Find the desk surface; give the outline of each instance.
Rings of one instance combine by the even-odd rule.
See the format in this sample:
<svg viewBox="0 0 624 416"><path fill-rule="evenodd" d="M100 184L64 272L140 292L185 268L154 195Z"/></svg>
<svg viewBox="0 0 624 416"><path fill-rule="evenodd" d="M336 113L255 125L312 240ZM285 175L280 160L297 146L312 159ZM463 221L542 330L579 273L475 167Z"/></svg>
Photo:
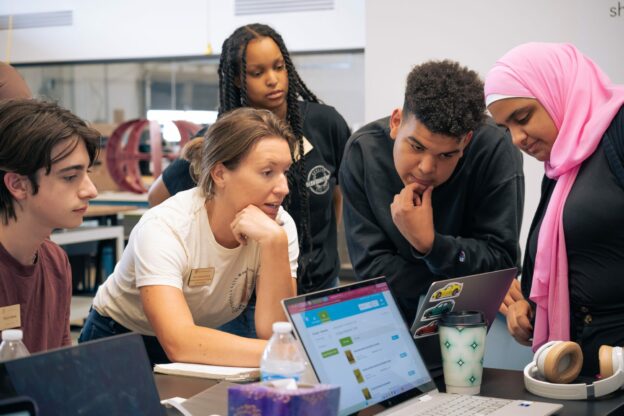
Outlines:
<svg viewBox="0 0 624 416"><path fill-rule="evenodd" d="M67 244L73 244L91 241L95 241L113 239L117 239L121 241L121 251L123 251L123 243L124 233L123 226L118 225L116 226L87 226L70 229L59 229L52 232L50 236L51 240L60 245Z"/></svg>
<svg viewBox="0 0 624 416"><path fill-rule="evenodd" d="M160 374L155 373L154 376L159 395L161 400L176 397L189 398L216 384L216 380L193 377L180 376Z"/></svg>
<svg viewBox="0 0 624 416"><path fill-rule="evenodd" d="M85 217L89 217L106 216L114 215L125 212L137 210L140 207L136 205L89 205L85 214Z"/></svg>
<svg viewBox="0 0 624 416"><path fill-rule="evenodd" d="M481 395L504 398L559 403L564 406L562 410L559 414L567 416L570 415L620 415L624 413L624 394L621 390L611 395L594 401L570 400L557 400L544 398L531 394L525 389L523 375L522 371L517 371L494 369L484 369L484 383L481 390ZM441 390L440 385L444 383L441 377L435 380Z"/></svg>
<svg viewBox="0 0 624 416"><path fill-rule="evenodd" d="M99 193L97 197L90 201L91 204L96 205L134 205L142 207L148 207L147 193L139 194L130 192L110 191L104 191Z"/></svg>
<svg viewBox="0 0 624 416"><path fill-rule="evenodd" d="M525 390L522 372L516 371L485 368L484 373L484 383L481 390L482 395L495 397L559 403L564 406L559 414L567 416L606 415L616 415L624 413L624 394L621 390L610 396L594 401L560 401L538 397L531 394ZM173 397L181 397L188 398L217 383L213 380L203 379L198 378L155 374L156 383L161 399ZM435 380L440 390L444 391L443 377L439 377Z"/></svg>

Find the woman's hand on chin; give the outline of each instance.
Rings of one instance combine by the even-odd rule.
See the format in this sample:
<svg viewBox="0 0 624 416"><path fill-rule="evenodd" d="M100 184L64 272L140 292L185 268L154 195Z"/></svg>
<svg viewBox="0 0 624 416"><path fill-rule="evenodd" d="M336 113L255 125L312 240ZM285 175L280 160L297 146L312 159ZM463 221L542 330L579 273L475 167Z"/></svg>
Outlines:
<svg viewBox="0 0 624 416"><path fill-rule="evenodd" d="M246 245L250 239L255 241L262 245L268 243L278 242L282 239L287 244L287 236L285 231L281 225L255 205L249 205L237 213L231 224L231 228L235 238L241 244Z"/></svg>

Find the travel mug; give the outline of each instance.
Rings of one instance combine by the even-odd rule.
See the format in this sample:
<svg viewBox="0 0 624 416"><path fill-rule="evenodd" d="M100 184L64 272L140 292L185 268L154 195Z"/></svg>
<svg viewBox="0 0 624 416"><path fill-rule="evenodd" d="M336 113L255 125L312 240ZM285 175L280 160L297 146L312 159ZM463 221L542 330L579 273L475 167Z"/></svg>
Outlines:
<svg viewBox="0 0 624 416"><path fill-rule="evenodd" d="M443 366L443 371L447 393L470 394L479 394L482 378L487 324L483 313L478 311L457 311L448 313L442 316L439 323L439 336Z"/></svg>

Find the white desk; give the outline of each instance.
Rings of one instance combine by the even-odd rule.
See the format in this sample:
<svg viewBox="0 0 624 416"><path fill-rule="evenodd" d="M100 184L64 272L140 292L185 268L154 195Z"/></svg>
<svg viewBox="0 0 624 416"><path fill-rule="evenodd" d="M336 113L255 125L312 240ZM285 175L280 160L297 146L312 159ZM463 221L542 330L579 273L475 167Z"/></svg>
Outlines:
<svg viewBox="0 0 624 416"><path fill-rule="evenodd" d="M147 193L139 194L130 192L110 191L104 191L99 193L97 197L90 201L90 205L132 205L147 208L148 206Z"/></svg>
<svg viewBox="0 0 624 416"><path fill-rule="evenodd" d="M96 227L81 227L69 230L61 230L53 232L50 237L52 241L60 245L72 244L105 240L116 240L116 260L118 261L121 257L124 247L124 230L123 226L98 226Z"/></svg>

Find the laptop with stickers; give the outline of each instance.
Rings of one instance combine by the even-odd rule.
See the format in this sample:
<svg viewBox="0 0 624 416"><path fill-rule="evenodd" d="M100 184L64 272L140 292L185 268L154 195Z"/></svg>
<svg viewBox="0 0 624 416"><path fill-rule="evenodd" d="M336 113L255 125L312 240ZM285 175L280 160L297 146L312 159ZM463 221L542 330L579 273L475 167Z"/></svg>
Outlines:
<svg viewBox="0 0 624 416"><path fill-rule="evenodd" d="M362 414L382 414L405 415L428 414L445 406L457 405L464 412L470 405L494 410L490 413L485 410L461 414L489 414L497 416L550 415L562 405L537 402L517 401L440 393L437 389L418 350L386 281L383 277L283 300L283 305L286 313L306 354L317 379L323 383L339 385L341 389L339 415ZM459 405L457 400L462 400L467 402Z"/></svg>
<svg viewBox="0 0 624 416"><path fill-rule="evenodd" d="M458 278L436 281L431 284L418 309L410 330L429 370L434 376L442 373L442 362L439 344L438 329L438 320L444 313L463 310L477 310L483 312L487 322L488 331L495 318L500 306L513 280L517 274L517 268L511 268Z"/></svg>

